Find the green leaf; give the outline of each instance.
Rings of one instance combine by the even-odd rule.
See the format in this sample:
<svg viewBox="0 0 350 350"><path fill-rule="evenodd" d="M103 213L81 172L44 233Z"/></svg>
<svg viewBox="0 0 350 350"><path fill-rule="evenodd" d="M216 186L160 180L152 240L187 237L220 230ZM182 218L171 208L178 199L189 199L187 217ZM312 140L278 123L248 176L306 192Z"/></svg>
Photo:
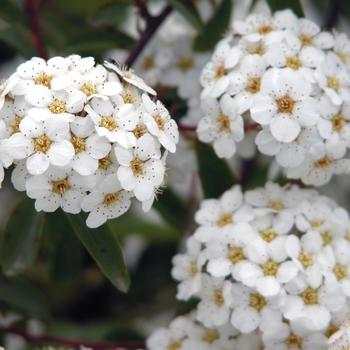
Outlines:
<svg viewBox="0 0 350 350"><path fill-rule="evenodd" d="M297 16L302 17L304 16L304 12L300 0L267 0L267 2L272 12L279 11L277 10L291 9Z"/></svg>
<svg viewBox="0 0 350 350"><path fill-rule="evenodd" d="M90 17L89 22L96 26L112 26L118 28L127 18L129 14L130 8L131 3L113 3L111 4L107 4L99 9Z"/></svg>
<svg viewBox="0 0 350 350"><path fill-rule="evenodd" d="M223 159L219 159L215 153L212 147L197 140L196 145L196 152L199 172L201 180L203 191L206 198L216 198L235 184L235 180L233 175L228 165Z"/></svg>
<svg viewBox="0 0 350 350"><path fill-rule="evenodd" d="M193 27L195 29L199 32L201 32L203 28L203 24L200 16L195 6L193 1L189 0L168 0L166 1L176 9Z"/></svg>
<svg viewBox="0 0 350 350"><path fill-rule="evenodd" d="M186 206L182 199L178 197L172 189L168 187L160 195L158 199L154 202L154 207L162 216L165 220L167 222L173 227L182 227L186 224L187 210Z"/></svg>
<svg viewBox="0 0 350 350"><path fill-rule="evenodd" d="M117 238L109 228L108 225L104 225L96 229L89 229L86 225L81 215L66 215L75 233L95 261L103 273L116 288L125 293L128 291L130 284L130 279L121 247Z"/></svg>
<svg viewBox="0 0 350 350"><path fill-rule="evenodd" d="M202 31L196 38L194 42L194 49L197 51L207 51L213 48L216 44L222 37L225 32L229 27L232 10L232 0L222 0L221 4L217 9L215 13L211 18L204 26Z"/></svg>
<svg viewBox="0 0 350 350"><path fill-rule="evenodd" d="M22 25L23 23L23 14L21 10L17 5L15 2L8 0L1 0L0 13L0 18L12 25L16 23Z"/></svg>
<svg viewBox="0 0 350 350"><path fill-rule="evenodd" d="M9 276L23 272L32 264L37 254L44 225L44 214L35 210L33 205L33 201L25 197L25 199L19 203L8 221L1 241L0 252L0 263L4 273Z"/></svg>
<svg viewBox="0 0 350 350"><path fill-rule="evenodd" d="M6 278L0 275L0 301L7 303L10 306L18 310L27 314L31 317L49 318L49 311L48 302L45 296L41 291L25 280L20 278Z"/></svg>
<svg viewBox="0 0 350 350"><path fill-rule="evenodd" d="M34 47L31 43L32 38L29 33L22 30L16 27L11 27L9 28L0 29L0 40L12 47L19 53L28 58L34 56L35 56L35 52Z"/></svg>
<svg viewBox="0 0 350 350"><path fill-rule="evenodd" d="M157 224L139 216L134 213L129 212L118 218L114 220L108 222L108 225L113 232L117 233L120 238L128 237L130 234L139 236L150 242L173 242L178 240L181 236L181 232L174 226L168 226Z"/></svg>

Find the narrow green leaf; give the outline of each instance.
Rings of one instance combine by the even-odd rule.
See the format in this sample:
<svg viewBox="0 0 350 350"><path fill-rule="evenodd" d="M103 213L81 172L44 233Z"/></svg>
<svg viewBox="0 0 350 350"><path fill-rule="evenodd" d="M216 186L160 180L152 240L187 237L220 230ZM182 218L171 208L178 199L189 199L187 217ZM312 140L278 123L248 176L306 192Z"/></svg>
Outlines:
<svg viewBox="0 0 350 350"><path fill-rule="evenodd" d="M230 169L225 160L218 158L214 151L212 147L197 140L196 147L196 152L199 172L201 180L203 191L206 198L215 198L221 195L225 191L235 184L235 180L233 175Z"/></svg>
<svg viewBox="0 0 350 350"><path fill-rule="evenodd" d="M89 229L86 225L81 215L66 215L75 233L95 261L103 273L116 288L125 293L128 291L130 284L130 279L121 247L117 238L109 228L108 225L104 225L96 229Z"/></svg>
<svg viewBox="0 0 350 350"><path fill-rule="evenodd" d="M178 197L172 189L168 187L162 193L154 204L154 208L161 214L165 221L169 223L173 227L180 227L186 224L187 209L185 204L182 199Z"/></svg>
<svg viewBox="0 0 350 350"><path fill-rule="evenodd" d="M48 302L45 296L41 291L25 280L20 278L13 278L9 279L0 275L0 301L8 304L12 307L18 310L27 314L31 317L35 317L46 318L49 316L49 311Z"/></svg>
<svg viewBox="0 0 350 350"><path fill-rule="evenodd" d="M201 33L197 36L194 42L194 49L197 51L207 51L213 48L216 44L222 37L225 32L229 27L232 10L232 0L222 0L220 5L214 14L209 21L205 24L203 29Z"/></svg>
<svg viewBox="0 0 350 350"><path fill-rule="evenodd" d="M203 28L203 24L200 16L195 6L193 1L189 0L167 0L169 4L173 6L193 27L195 29L199 32L201 32Z"/></svg>
<svg viewBox="0 0 350 350"><path fill-rule="evenodd" d="M34 56L35 56L35 52L34 47L31 43L32 38L30 34L26 31L22 30L16 26L17 27L12 27L8 28L0 29L0 40L13 48L19 53L28 58Z"/></svg>
<svg viewBox="0 0 350 350"><path fill-rule="evenodd" d="M0 18L12 25L16 23L17 24L23 24L23 14L21 10L15 2L8 0L1 0L0 13Z"/></svg>
<svg viewBox="0 0 350 350"><path fill-rule="evenodd" d="M176 228L176 225L170 226L155 223L136 215L135 213L129 212L118 218L114 220L108 222L108 225L112 231L118 234L118 237L123 238L129 236L130 234L137 235L148 241L153 242L173 242L178 240L181 236L181 231Z"/></svg>
<svg viewBox="0 0 350 350"><path fill-rule="evenodd" d="M94 14L90 17L89 22L96 26L112 26L118 28L125 21L128 16L132 3L124 3L126 4L118 3L113 3L111 4L107 4L98 9Z"/></svg>
<svg viewBox="0 0 350 350"><path fill-rule="evenodd" d="M297 16L302 17L304 16L304 12L300 0L267 0L267 2L272 12L279 11L277 10L291 9Z"/></svg>
<svg viewBox="0 0 350 350"><path fill-rule="evenodd" d="M33 201L28 198L24 198L16 207L7 224L0 245L0 264L5 275L11 276L25 271L33 262L37 254L44 224L44 215L42 212L38 213L34 208Z"/></svg>

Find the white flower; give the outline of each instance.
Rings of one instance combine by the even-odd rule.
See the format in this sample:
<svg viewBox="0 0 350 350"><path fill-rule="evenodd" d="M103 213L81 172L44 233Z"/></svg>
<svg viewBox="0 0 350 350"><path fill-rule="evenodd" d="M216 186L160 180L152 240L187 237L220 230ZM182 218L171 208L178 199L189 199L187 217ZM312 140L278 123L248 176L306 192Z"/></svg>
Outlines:
<svg viewBox="0 0 350 350"><path fill-rule="evenodd" d="M37 122L26 116L19 125L20 133L15 133L7 140L6 144L9 154L15 159L23 159L28 157L26 161L28 172L33 175L39 175L44 173L50 165L63 167L68 165L74 156L74 146L68 141L69 135L69 123L53 118L48 119L44 121Z"/></svg>
<svg viewBox="0 0 350 350"><path fill-rule="evenodd" d="M152 95L156 95L157 94L155 90L148 86L143 80L143 79L137 76L132 69L125 69L118 67L118 65L112 63L105 60L104 64L106 68L111 70L115 72L124 80L128 83Z"/></svg>
<svg viewBox="0 0 350 350"><path fill-rule="evenodd" d="M89 212L89 215L86 221L87 226L91 228L95 228L105 223L107 220L116 218L125 213L129 208L131 203L130 199L133 195L131 193L122 189L116 174L110 174L101 181L98 186L91 191L83 200L81 206L84 211Z"/></svg>
<svg viewBox="0 0 350 350"><path fill-rule="evenodd" d="M222 42L217 47L211 60L204 68L201 75L200 81L203 87L204 87L203 96L207 96L211 97L216 98L223 94L229 86L230 81L228 73L228 70L236 66L239 61L241 57L241 52L239 48L231 48L226 42Z"/></svg>
<svg viewBox="0 0 350 350"><path fill-rule="evenodd" d="M162 184L164 177L165 169L162 159L161 161L160 147L159 143L148 133L137 139L135 149L126 149L117 145L115 148L116 157L120 165L117 172L118 178L121 184L122 188L129 191L133 191L137 199L141 201L146 201L151 199L157 189Z"/></svg>
<svg viewBox="0 0 350 350"><path fill-rule="evenodd" d="M69 169L63 168L52 167L44 173L46 174L29 177L26 182L26 189L28 197L35 199L35 207L37 211L53 212L60 207L66 212L76 214L81 211L81 202L86 193L86 191L94 185L88 177L83 177L80 175Z"/></svg>
<svg viewBox="0 0 350 350"><path fill-rule="evenodd" d="M239 283L234 283L232 286L232 291L233 297L232 306L234 310L232 314L231 321L232 325L243 333L250 333L259 327L263 322L267 322L269 320L263 318L267 317L270 311L278 307L278 299L267 299L256 291L246 287Z"/></svg>
<svg viewBox="0 0 350 350"><path fill-rule="evenodd" d="M232 284L230 281L226 281L222 278L213 278L204 275L202 279L202 287L200 293L201 300L197 307L196 317L204 326L209 327L225 325L228 321L230 316L230 307L232 300Z"/></svg>
<svg viewBox="0 0 350 350"><path fill-rule="evenodd" d="M271 133L276 140L282 142L290 142L296 139L300 132L302 127L309 127L316 124L319 116L316 109L317 105L316 101L310 96L311 92L311 84L300 75L289 68L281 69L280 70L272 68L264 76L261 83L260 94L255 97L254 103L250 109L252 119L262 125L269 125Z"/></svg>
<svg viewBox="0 0 350 350"><path fill-rule="evenodd" d="M315 72L315 77L320 87L328 96L331 100L333 104L338 105L345 101L349 101L350 97L350 81L347 73L345 69L337 64L336 59L332 56L327 56L325 60L320 64Z"/></svg>
<svg viewBox="0 0 350 350"><path fill-rule="evenodd" d="M18 82L18 78L17 74L12 74L9 78L2 82L1 81L0 88L0 110L2 109L6 99L6 96L17 83Z"/></svg>
<svg viewBox="0 0 350 350"><path fill-rule="evenodd" d="M227 93L218 101L211 98L206 99L202 106L206 116L200 120L197 130L198 136L200 140L207 143L212 142L215 150L219 157L224 158L229 158L236 152L236 142L242 141L244 134L244 130L243 119L240 113L239 101L232 98Z"/></svg>
<svg viewBox="0 0 350 350"><path fill-rule="evenodd" d="M178 129L176 123L170 116L169 112L159 100L156 103L151 100L148 95L144 94L142 96L143 106L146 111L146 113L143 118L144 122L151 134L157 137L162 146L170 152L173 153L176 151L176 144L179 139L179 134Z"/></svg>
<svg viewBox="0 0 350 350"><path fill-rule="evenodd" d="M201 285L202 269L204 262L201 262L199 258L199 254L201 250L201 246L199 242L194 238L190 238L186 244L187 250L186 254L179 254L174 257L172 261L173 264L172 273L173 278L180 282L178 286L178 290L177 297L180 300L186 300L200 291Z"/></svg>
<svg viewBox="0 0 350 350"><path fill-rule="evenodd" d="M135 108L132 104L126 104L116 107L109 101L105 101L101 99L97 99L93 98L90 105L86 105L85 109L95 125L95 128L98 135L106 137L109 141L118 143L125 148L129 148L134 145L134 140L135 138L131 131L133 131L137 125L139 117Z"/></svg>
<svg viewBox="0 0 350 350"><path fill-rule="evenodd" d="M27 102L33 106L38 107L45 107L51 103L53 99L51 87L57 82L55 81L67 73L69 67L66 59L62 57L54 57L48 60L47 62L41 58L35 57L30 60L23 63L17 69L17 73L19 80L11 91L15 95L24 95Z"/></svg>
<svg viewBox="0 0 350 350"><path fill-rule="evenodd" d="M350 164L350 160L341 158L345 155L345 146L340 143L332 143L328 144L316 144L309 153L307 158L300 166L293 168L288 168L286 173L289 178L301 178L305 184L311 184L316 186L320 186L328 182L331 178L333 174L338 174L345 173L349 170Z"/></svg>

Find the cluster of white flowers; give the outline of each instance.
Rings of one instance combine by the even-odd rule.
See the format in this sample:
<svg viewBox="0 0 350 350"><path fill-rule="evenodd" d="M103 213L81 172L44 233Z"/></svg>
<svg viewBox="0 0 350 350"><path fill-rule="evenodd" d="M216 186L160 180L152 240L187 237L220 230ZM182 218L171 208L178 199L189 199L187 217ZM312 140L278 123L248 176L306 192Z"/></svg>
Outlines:
<svg viewBox="0 0 350 350"><path fill-rule="evenodd" d="M228 158L232 157L236 150L236 144L244 139L245 130L260 129L254 141L261 153L274 157L289 178L301 179L304 183L317 186L328 182L333 174L345 173L349 172L350 121L350 42L345 34L322 32L316 24L305 18L298 18L288 9L269 16L261 14L251 14L243 21L234 21L230 32L218 43L210 61L203 70L201 76L203 117L199 123L197 131L200 140L212 144L219 157Z"/></svg>
<svg viewBox="0 0 350 350"><path fill-rule="evenodd" d="M141 202L145 210L150 208L158 188L162 185L165 173L165 161L167 152L175 152L179 136L177 126L162 103L154 98L156 92L130 70L123 70L108 61L103 65L95 64L94 58L73 55L68 57L53 57L47 61L36 57L20 65L3 86L0 101L0 168L3 173L3 166L8 167L14 162L15 167L12 174L12 181L16 189L27 192L28 197L35 199L35 206L38 211L52 212L60 207L68 213L77 214L82 210L89 213L87 225L92 228L103 224L106 220L120 216L129 209L132 196Z"/></svg>
<svg viewBox="0 0 350 350"><path fill-rule="evenodd" d="M177 296L178 300L199 299L194 315L195 320L207 328L219 331L230 324L232 338L238 334L259 335L260 342L253 349L261 349L261 341L265 350L286 349L326 349L329 337L335 333L350 311L350 219L346 211L329 198L320 195L314 190L301 189L296 186L281 187L273 183L267 183L265 187L243 193L238 185L223 194L221 198L204 200L195 216L199 226L188 240L186 253L174 256L172 275L179 283ZM150 343L150 349L165 350L171 348L157 343L155 336ZM182 345L181 338L177 349L186 349ZM225 345L219 345L214 349L225 349Z"/></svg>

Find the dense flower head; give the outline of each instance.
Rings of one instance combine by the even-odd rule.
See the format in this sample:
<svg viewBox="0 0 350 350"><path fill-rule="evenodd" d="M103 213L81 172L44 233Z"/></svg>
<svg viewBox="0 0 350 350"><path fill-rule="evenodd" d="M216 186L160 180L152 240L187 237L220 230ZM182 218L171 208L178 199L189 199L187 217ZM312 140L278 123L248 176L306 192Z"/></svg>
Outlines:
<svg viewBox="0 0 350 350"><path fill-rule="evenodd" d="M34 199L36 210L51 212L61 207L64 211L75 214L83 210L89 213L87 223L89 227L96 227L102 224L108 219L117 218L129 209L133 196L142 203L144 209L149 209L160 186L162 186L166 170L165 161L168 152L175 152L179 136L177 126L165 107L156 97L156 92L131 70L126 70L113 63L96 64L94 58L72 55L67 57L54 57L47 60L35 57L21 64L8 80L3 83L0 104L0 157L1 181L3 177L3 167L9 167L13 162L15 167L12 176L12 180L16 189L27 192L28 196Z"/></svg>
<svg viewBox="0 0 350 350"><path fill-rule="evenodd" d="M217 45L210 60L203 69L200 80L202 87L201 93L203 116L198 125L197 132L200 140L212 144L219 157L230 158L236 153L236 144L244 139L244 125L249 130L259 130L255 139L255 144L261 153L275 157L277 162L289 178L301 179L305 184L318 186L328 182L333 174L348 173L350 165L349 154L350 136L349 129L350 111L349 107L350 99L349 40L345 34L324 32L313 22L305 18L298 18L288 9L271 15L251 14L243 21L234 21L229 32Z"/></svg>
<svg viewBox="0 0 350 350"><path fill-rule="evenodd" d="M261 342L265 349L327 349L327 343L345 320L350 310L350 218L346 211L329 198L318 194L315 190L302 189L294 185L280 186L274 183L267 183L265 187L242 193L241 188L236 186L226 192L218 199L203 200L195 216L198 226L193 234L187 241L185 252L174 256L172 275L179 282L177 298L184 301L193 298L198 300L191 322L219 332L223 328L231 327L231 339L235 338L241 334L254 336L258 334L259 342L250 349L261 349ZM150 349L165 350L170 348L158 344L157 336L152 336L149 341ZM197 337L194 332L181 339ZM226 349L221 344L209 349ZM183 343L175 349L188 349ZM230 349L240 349L233 344ZM185 329L192 332L190 326Z"/></svg>

